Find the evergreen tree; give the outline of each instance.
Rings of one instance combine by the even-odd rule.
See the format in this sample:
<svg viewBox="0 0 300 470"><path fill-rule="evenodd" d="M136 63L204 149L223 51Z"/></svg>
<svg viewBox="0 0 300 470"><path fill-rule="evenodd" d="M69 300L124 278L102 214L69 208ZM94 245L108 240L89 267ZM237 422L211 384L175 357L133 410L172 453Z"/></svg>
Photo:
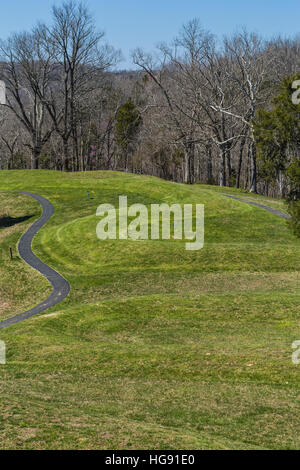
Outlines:
<svg viewBox="0 0 300 470"><path fill-rule="evenodd" d="M284 177L287 182L287 194L285 194L288 204L289 212L292 218L290 223L295 233L300 237L300 100L295 100L295 81L300 80L300 75L298 74L283 79L279 88L279 92L273 101L273 108L271 111L263 110L259 110L257 114L257 118L254 124L256 142L258 150L258 158L260 161L260 166L265 178L272 182L279 178L280 182Z"/></svg>
<svg viewBox="0 0 300 470"><path fill-rule="evenodd" d="M142 122L142 119L134 103L130 99L119 108L116 117L115 132L115 136L116 142L119 148L124 154L125 168L126 170L128 166L129 156L133 151L139 129Z"/></svg>
<svg viewBox="0 0 300 470"><path fill-rule="evenodd" d="M291 216L290 225L294 233L300 238L300 159L298 158L293 161L293 162L288 169L288 175L290 183L290 190L288 196L288 202L289 212Z"/></svg>

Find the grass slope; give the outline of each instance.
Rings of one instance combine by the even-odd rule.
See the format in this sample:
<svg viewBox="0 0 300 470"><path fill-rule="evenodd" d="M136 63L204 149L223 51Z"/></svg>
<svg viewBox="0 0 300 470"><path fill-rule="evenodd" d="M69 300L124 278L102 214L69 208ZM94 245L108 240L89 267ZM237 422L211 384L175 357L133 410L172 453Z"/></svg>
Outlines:
<svg viewBox="0 0 300 470"><path fill-rule="evenodd" d="M55 215L34 239L34 251L71 282L72 292L63 303L37 317L0 332L0 338L7 343L7 366L0 366L1 415L0 422L1 447L26 449L55 448L148 449L197 449L300 448L299 370L291 361L291 343L300 338L299 303L300 242L288 232L285 221L259 208L222 197L218 188L196 185L192 187L166 182L156 178L109 172L64 174L47 171L0 171L0 214L6 212L13 218L32 216L9 227L0 227L1 255L0 319L7 318L28 308L46 297L50 290L45 280L19 259L9 260L8 246L16 246L19 236L41 211L29 197L6 192L10 190L30 190L48 198L55 206ZM205 203L205 248L197 252L185 251L185 241L99 241L96 236L96 207L103 202L118 205L118 195L128 195L128 203ZM283 202L272 200L270 204L283 210Z"/></svg>

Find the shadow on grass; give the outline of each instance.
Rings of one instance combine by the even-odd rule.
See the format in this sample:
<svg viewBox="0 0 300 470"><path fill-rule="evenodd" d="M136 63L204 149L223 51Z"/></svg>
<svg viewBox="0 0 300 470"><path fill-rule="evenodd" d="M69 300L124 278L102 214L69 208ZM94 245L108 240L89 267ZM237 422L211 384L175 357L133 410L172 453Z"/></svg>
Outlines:
<svg viewBox="0 0 300 470"><path fill-rule="evenodd" d="M23 222L33 217L33 215L28 215L30 216L26 216L13 218L9 216L0 217L0 229L10 227Z"/></svg>

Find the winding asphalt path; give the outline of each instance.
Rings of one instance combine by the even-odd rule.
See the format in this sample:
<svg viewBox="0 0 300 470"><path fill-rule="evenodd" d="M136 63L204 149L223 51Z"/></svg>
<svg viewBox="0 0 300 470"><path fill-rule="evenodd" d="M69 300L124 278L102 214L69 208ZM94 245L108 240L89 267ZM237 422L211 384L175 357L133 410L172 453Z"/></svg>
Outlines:
<svg viewBox="0 0 300 470"><path fill-rule="evenodd" d="M60 274L40 260L32 251L32 241L37 232L44 226L54 213L54 209L51 203L46 199L38 195L29 192L17 191L18 192L30 196L41 204L43 211L42 215L28 230L21 238L18 245L18 250L20 255L25 261L29 265L40 273L49 281L52 286L52 293L46 300L33 308L25 312L8 319L0 322L0 329L2 329L25 320L44 311L49 308L54 306L66 298L70 291L70 285L67 280L63 278Z"/></svg>
<svg viewBox="0 0 300 470"><path fill-rule="evenodd" d="M250 204L268 211L280 217L285 219L289 219L291 218L290 215L283 213L283 212L268 206L258 203L234 196L223 194L222 193L223 196Z"/></svg>
<svg viewBox="0 0 300 470"><path fill-rule="evenodd" d="M67 280L63 278L60 274L40 260L32 251L32 241L37 232L44 226L54 213L54 209L51 203L46 199L41 196L28 192L17 191L20 193L30 196L41 204L43 210L43 214L28 230L21 238L18 245L19 254L25 261L28 264L44 276L49 281L52 286L52 293L46 300L29 310L4 321L0 322L0 329L2 329L25 320L44 311L49 308L54 306L59 303L67 297L70 291L70 285ZM256 206L266 210L284 219L289 219L290 216L278 210L265 205L234 196L223 194L223 196Z"/></svg>

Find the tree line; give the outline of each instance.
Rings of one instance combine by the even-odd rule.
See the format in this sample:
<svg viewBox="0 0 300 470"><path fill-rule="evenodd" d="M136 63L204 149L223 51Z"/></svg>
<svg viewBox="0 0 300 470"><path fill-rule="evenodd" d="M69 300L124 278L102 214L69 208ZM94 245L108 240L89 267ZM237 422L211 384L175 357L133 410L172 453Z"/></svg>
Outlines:
<svg viewBox="0 0 300 470"><path fill-rule="evenodd" d="M39 23L29 32L21 32L0 43L0 79L6 83L7 101L5 106L0 106L0 168L42 168L69 171L82 171L103 169L127 171L155 175L171 180L191 184L199 182L239 188L267 195L288 198L291 212L297 212L299 196L299 141L298 134L300 105L292 102L293 87L300 69L300 37L267 40L244 29L219 41L195 19L184 25L171 44L160 43L153 54L137 48L132 54L133 71L114 71L120 63L122 53L107 44L103 33L99 32L88 9L81 3L69 1L53 7L51 25Z"/></svg>

